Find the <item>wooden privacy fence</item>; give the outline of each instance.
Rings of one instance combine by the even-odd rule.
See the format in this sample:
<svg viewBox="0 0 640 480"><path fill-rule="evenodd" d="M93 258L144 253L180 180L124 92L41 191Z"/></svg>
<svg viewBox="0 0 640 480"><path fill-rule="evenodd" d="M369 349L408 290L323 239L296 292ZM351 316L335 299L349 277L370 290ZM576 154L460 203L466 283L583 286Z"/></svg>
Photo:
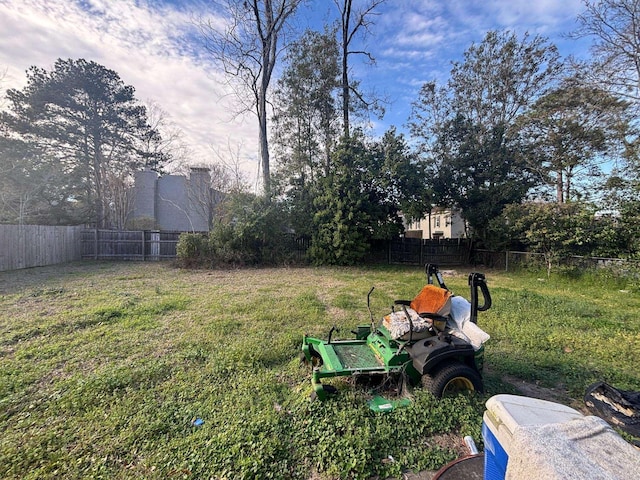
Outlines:
<svg viewBox="0 0 640 480"><path fill-rule="evenodd" d="M463 265L468 263L470 257L471 247L471 241L468 239L440 239L436 240L412 238L399 238L391 241L389 247L389 263L395 264L399 263L406 264L424 265L430 263L441 265Z"/></svg>
<svg viewBox="0 0 640 480"><path fill-rule="evenodd" d="M82 232L82 259L119 260L152 260L173 259L177 258L177 245L182 232L176 231L124 231L87 229ZM292 260L303 262L310 244L310 238L290 236L285 243ZM204 236L207 232L199 232Z"/></svg>
<svg viewBox="0 0 640 480"><path fill-rule="evenodd" d="M181 232L171 231L122 231L89 229L79 226L59 226L13 225L0 224L0 271L13 270L32 267L51 265L84 259L107 260L150 260L173 259L177 256L176 248ZM383 241L374 242L369 261L402 264L423 265L430 263L444 266L480 264L493 268L510 269L525 265L545 266L542 254L527 252L499 252L475 249L472 256L472 245L470 239L442 239L436 240L405 238L398 238L389 242ZM622 271L640 268L640 262L619 259L570 256L557 260L557 264L574 266L582 269L597 267L614 267ZM309 238L297 238L291 247L297 260L303 260L311 242Z"/></svg>
<svg viewBox="0 0 640 480"><path fill-rule="evenodd" d="M172 259L176 257L176 248L181 232L169 231L126 231L91 229L82 230L82 259L119 260L151 260Z"/></svg>
<svg viewBox="0 0 640 480"><path fill-rule="evenodd" d="M87 230L82 231L82 259L142 260L174 259L177 255L176 248L181 232L157 231ZM423 265L427 263L434 263L440 265L462 265L469 262L471 242L467 239L449 239L431 240L407 238L398 238L389 242L377 243L373 246L370 261L380 261L398 264ZM297 260L303 260L310 245L310 238L294 238L290 244L291 252Z"/></svg>
<svg viewBox="0 0 640 480"><path fill-rule="evenodd" d="M84 227L72 226L12 225L0 224L0 271L14 270L32 267L50 265L78 260L81 258L80 237Z"/></svg>

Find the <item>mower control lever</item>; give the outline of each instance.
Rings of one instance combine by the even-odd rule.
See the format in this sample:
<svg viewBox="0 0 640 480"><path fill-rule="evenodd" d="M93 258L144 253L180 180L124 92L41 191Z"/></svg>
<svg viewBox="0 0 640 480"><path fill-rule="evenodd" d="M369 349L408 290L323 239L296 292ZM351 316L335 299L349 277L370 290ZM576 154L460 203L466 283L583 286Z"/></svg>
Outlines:
<svg viewBox="0 0 640 480"><path fill-rule="evenodd" d="M371 328L371 332L375 332L376 328L374 317L370 306L370 297L376 286L372 286L368 293L367 298L367 306L370 316Z"/></svg>
<svg viewBox="0 0 640 480"><path fill-rule="evenodd" d="M409 339L408 343L411 344L413 339L413 333L414 327L412 319L406 307L406 306L403 305L403 310L408 321L409 325Z"/></svg>
<svg viewBox="0 0 640 480"><path fill-rule="evenodd" d="M335 331L339 331L336 325L334 325L330 330L328 335L328 339L327 343L329 344L331 343L331 339L334 332Z"/></svg>
<svg viewBox="0 0 640 480"><path fill-rule="evenodd" d="M439 271L437 265L433 264L425 264L425 272L427 279L427 284L433 284L433 276L435 275L437 281L439 286L444 289L448 290L444 282L443 276Z"/></svg>

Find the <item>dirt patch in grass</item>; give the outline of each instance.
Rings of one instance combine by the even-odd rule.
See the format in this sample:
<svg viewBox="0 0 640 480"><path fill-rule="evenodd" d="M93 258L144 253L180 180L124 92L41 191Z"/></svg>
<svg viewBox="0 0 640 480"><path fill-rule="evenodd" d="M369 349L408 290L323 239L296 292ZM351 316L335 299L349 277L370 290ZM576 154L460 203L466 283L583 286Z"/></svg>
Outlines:
<svg viewBox="0 0 640 480"><path fill-rule="evenodd" d="M554 388L550 388L544 387L536 383L526 381L510 375L502 375L501 380L511 385L519 391L522 395L543 400L559 403L563 403L567 404L572 401L567 392L562 387Z"/></svg>
<svg viewBox="0 0 640 480"><path fill-rule="evenodd" d="M502 375L502 381L511 385L521 394L525 396L548 401L565 405L575 409L586 415L591 414L582 401L577 400L570 397L568 392L563 385L559 385L553 388L544 387L537 383L530 382L508 375Z"/></svg>

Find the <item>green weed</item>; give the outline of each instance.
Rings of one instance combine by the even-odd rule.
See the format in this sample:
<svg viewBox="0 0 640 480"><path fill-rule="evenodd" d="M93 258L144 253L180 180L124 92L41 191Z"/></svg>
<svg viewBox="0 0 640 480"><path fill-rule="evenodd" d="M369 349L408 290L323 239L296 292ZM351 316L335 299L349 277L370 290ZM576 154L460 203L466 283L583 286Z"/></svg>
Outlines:
<svg viewBox="0 0 640 480"><path fill-rule="evenodd" d="M90 478L343 479L400 476L408 470L436 469L459 455L461 437L471 434L481 447L480 429L485 400L493 394L517 391L501 377L508 376L566 390L577 402L590 382L601 379L625 389L640 390L640 377L634 361L640 348L640 297L618 278L614 285L606 278L558 275L548 278L531 273L486 272L495 303L491 310L480 315L479 325L493 337L486 345L486 395L450 397L439 401L417 387L411 406L386 414L375 414L365 405L370 393L346 380L335 381L341 394L322 403L310 403L309 371L297 361L303 333L324 337L334 324L340 329L335 338L345 338L356 325L369 322L365 295L375 285L370 304L377 319L388 312L394 299L411 299L424 283L423 269L405 267L264 269L200 271L178 270L166 264L86 263L46 269L0 273L12 288L0 294L0 478ZM468 296L466 271L446 277L447 285L457 294Z"/></svg>

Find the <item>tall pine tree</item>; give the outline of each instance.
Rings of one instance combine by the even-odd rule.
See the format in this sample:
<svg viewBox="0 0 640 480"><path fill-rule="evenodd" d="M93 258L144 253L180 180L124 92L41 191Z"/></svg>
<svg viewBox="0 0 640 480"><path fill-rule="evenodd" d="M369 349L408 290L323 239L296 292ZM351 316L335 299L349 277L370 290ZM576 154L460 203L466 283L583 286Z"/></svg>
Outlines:
<svg viewBox="0 0 640 480"><path fill-rule="evenodd" d="M11 107L0 115L0 120L7 138L18 138L31 146L31 151L41 153L24 158L25 168L34 172L45 170L43 163L59 174L55 178L55 182L64 182L57 188L65 194L57 203L63 202L69 215L68 221L79 223L91 223L99 227L111 227L113 216L112 207L120 203L112 197L113 192L122 190L109 184L114 178L122 181L135 171L144 167L159 169L165 159L161 153L150 153L149 144L160 141L159 133L148 125L145 107L136 100L133 87L125 84L116 72L92 61L59 59L51 72L34 66L27 71L27 85L21 90L11 89L6 93ZM54 181L52 176L47 181Z"/></svg>

